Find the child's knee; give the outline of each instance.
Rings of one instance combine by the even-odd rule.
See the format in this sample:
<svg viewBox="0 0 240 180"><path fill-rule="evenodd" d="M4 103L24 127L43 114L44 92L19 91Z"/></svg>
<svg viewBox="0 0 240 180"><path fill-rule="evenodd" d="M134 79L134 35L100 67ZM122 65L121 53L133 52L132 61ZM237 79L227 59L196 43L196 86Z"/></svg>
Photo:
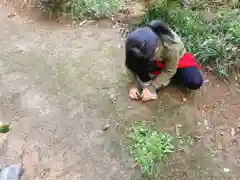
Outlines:
<svg viewBox="0 0 240 180"><path fill-rule="evenodd" d="M195 90L199 89L203 84L203 80L202 76L197 76L199 77L194 77L189 79L188 82L185 82L185 85L188 89Z"/></svg>

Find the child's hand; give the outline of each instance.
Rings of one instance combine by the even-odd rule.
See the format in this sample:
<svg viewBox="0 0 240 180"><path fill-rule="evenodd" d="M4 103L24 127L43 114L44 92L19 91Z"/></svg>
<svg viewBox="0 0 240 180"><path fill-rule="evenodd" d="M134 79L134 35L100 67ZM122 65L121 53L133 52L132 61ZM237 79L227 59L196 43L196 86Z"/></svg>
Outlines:
<svg viewBox="0 0 240 180"><path fill-rule="evenodd" d="M153 100L157 99L157 94L155 92L151 92L149 89L145 88L144 88L141 95L141 98L143 102L150 100Z"/></svg>
<svg viewBox="0 0 240 180"><path fill-rule="evenodd" d="M140 95L138 89L139 88L133 88L131 89L130 89L129 93L129 97L132 99L138 100Z"/></svg>

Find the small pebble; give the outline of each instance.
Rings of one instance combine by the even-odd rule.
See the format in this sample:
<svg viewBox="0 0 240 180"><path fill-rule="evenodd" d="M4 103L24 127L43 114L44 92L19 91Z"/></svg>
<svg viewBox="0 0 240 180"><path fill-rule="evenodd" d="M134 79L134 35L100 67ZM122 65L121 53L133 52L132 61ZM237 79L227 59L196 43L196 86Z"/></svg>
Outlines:
<svg viewBox="0 0 240 180"><path fill-rule="evenodd" d="M183 125L180 124L176 125L176 135L179 136L180 136L180 129L182 126Z"/></svg>
<svg viewBox="0 0 240 180"><path fill-rule="evenodd" d="M208 130L208 120L205 119L204 122L204 124Z"/></svg>
<svg viewBox="0 0 240 180"><path fill-rule="evenodd" d="M240 93L240 91L237 87L236 90L236 91Z"/></svg>
<svg viewBox="0 0 240 180"><path fill-rule="evenodd" d="M182 101L185 102L188 100L185 98L183 98Z"/></svg>
<svg viewBox="0 0 240 180"><path fill-rule="evenodd" d="M234 128L231 128L231 132L230 130L232 136L235 136L236 134L236 132Z"/></svg>
<svg viewBox="0 0 240 180"><path fill-rule="evenodd" d="M227 168L222 169L225 171L223 172L230 172L230 170L231 169Z"/></svg>
<svg viewBox="0 0 240 180"><path fill-rule="evenodd" d="M207 78L204 82L204 83L208 83L209 81Z"/></svg>
<svg viewBox="0 0 240 180"><path fill-rule="evenodd" d="M114 126L116 129L118 128L119 124L116 122Z"/></svg>

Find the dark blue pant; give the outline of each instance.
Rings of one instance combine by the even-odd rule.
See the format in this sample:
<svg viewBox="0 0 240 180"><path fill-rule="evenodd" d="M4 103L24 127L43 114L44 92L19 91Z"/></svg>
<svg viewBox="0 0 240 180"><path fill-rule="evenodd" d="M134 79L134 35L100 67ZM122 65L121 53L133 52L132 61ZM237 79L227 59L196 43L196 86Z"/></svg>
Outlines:
<svg viewBox="0 0 240 180"><path fill-rule="evenodd" d="M193 90L199 89L202 86L203 82L203 78L199 70L195 67L188 67L186 68L179 68L176 73L174 77L172 78L173 82L176 82L177 84L181 84L187 88Z"/></svg>

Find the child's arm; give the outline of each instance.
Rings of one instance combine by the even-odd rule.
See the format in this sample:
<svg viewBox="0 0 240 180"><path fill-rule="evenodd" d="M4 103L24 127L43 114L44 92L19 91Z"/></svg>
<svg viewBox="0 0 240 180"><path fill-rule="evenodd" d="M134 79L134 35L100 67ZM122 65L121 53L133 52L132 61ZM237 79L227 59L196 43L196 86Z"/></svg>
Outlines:
<svg viewBox="0 0 240 180"><path fill-rule="evenodd" d="M179 60L183 55L185 53L185 49L183 43L179 42L180 43L172 44L166 47L166 51L164 55L164 56L166 59L165 66L163 70L160 75L153 80L152 84L157 88L168 85L171 79L175 74L177 70Z"/></svg>

